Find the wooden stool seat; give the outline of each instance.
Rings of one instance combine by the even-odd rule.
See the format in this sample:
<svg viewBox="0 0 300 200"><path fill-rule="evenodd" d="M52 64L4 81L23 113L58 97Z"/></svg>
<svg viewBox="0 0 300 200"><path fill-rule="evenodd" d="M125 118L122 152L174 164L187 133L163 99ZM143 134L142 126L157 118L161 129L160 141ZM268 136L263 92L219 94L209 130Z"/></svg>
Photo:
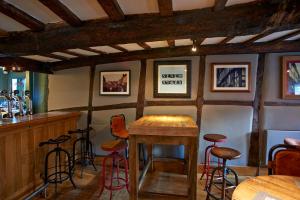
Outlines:
<svg viewBox="0 0 300 200"><path fill-rule="evenodd" d="M300 147L300 140L292 138L285 138L284 141L285 144L289 145L296 146Z"/></svg>
<svg viewBox="0 0 300 200"><path fill-rule="evenodd" d="M117 137L123 139L128 139L129 137L129 135L128 130L124 129L123 130L115 131L113 134Z"/></svg>
<svg viewBox="0 0 300 200"><path fill-rule="evenodd" d="M224 135L220 134L206 134L203 136L204 140L206 140L212 142L223 142L228 138Z"/></svg>
<svg viewBox="0 0 300 200"><path fill-rule="evenodd" d="M110 151L110 152L114 151L118 151L126 148L127 146L126 142L123 140L117 139L119 140L113 140L102 144L101 146L102 150L106 151Z"/></svg>
<svg viewBox="0 0 300 200"><path fill-rule="evenodd" d="M226 147L214 147L211 151L212 155L216 156L216 157L228 160L236 159L240 157L241 155L242 154L238 151L234 149Z"/></svg>

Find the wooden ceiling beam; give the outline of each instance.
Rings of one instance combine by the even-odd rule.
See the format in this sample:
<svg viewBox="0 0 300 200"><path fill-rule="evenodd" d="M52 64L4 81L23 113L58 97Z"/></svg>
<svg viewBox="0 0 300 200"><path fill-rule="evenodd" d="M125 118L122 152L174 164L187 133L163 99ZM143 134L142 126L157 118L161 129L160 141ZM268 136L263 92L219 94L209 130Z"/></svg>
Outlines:
<svg viewBox="0 0 300 200"><path fill-rule="evenodd" d="M186 56L205 55L230 54L260 53L265 53L296 52L300 52L300 41L294 41L290 42L287 41L283 42L279 42L275 44L266 43L256 44L249 46L241 44L232 44L218 45L220 44L212 45L205 45L199 46L197 52L192 52L190 46L186 46L170 48L158 48L145 51L144 50L138 51L126 52L94 56L75 58L71 60L67 61L56 62L51 64L53 70L59 70L78 67L83 66L96 64L113 63L127 61L131 61L143 59L150 59L172 57Z"/></svg>
<svg viewBox="0 0 300 200"><path fill-rule="evenodd" d="M278 8L278 4L271 4L267 6L257 3L253 3L242 4L231 6L219 12L212 12L211 8L188 11L182 11L174 12L173 16L166 17L162 17L158 14L153 14L126 16L126 20L118 22L113 22L105 20L85 22L83 26L77 27L67 27L48 29L40 33L33 33L29 32L23 33L17 33L5 38L0 38L0 53L5 53L16 56L25 55L30 55L60 51L65 49L82 48L94 46L101 46L115 44L121 44L163 40L187 38L227 37L239 35L240 36L254 34L258 34L266 30L277 31L298 28L300 27L300 18L297 13L290 17L288 22L269 27L269 23L270 16L276 15ZM300 4L300 0L295 3Z"/></svg>
<svg viewBox="0 0 300 200"><path fill-rule="evenodd" d="M226 4L228 0L215 0L215 3L213 9L215 11L220 11L224 9Z"/></svg>
<svg viewBox="0 0 300 200"><path fill-rule="evenodd" d="M118 0L98 0L99 3L107 14L111 20L116 21L120 21L125 19L125 16L117 1Z"/></svg>
<svg viewBox="0 0 300 200"><path fill-rule="evenodd" d="M300 30L295 31L293 32L278 38L271 41L270 42L274 43L278 42L283 41L292 37L296 36L300 34Z"/></svg>
<svg viewBox="0 0 300 200"><path fill-rule="evenodd" d="M167 40L167 42L170 48L171 46L171 48L175 47L175 40Z"/></svg>
<svg viewBox="0 0 300 200"><path fill-rule="evenodd" d="M60 51L60 52L68 54L74 56L79 57L83 57L86 55L81 54L68 50L64 50Z"/></svg>
<svg viewBox="0 0 300 200"><path fill-rule="evenodd" d="M128 50L118 45L109 45L109 46L122 52L128 52Z"/></svg>
<svg viewBox="0 0 300 200"><path fill-rule="evenodd" d="M82 25L82 21L66 6L58 0L38 0L47 7L62 19L67 23L71 25L72 26L80 26Z"/></svg>
<svg viewBox="0 0 300 200"><path fill-rule="evenodd" d="M47 65L48 64L37 61L32 60L20 57L8 57L4 58L0 58L0 66L8 67L9 68L16 65L21 67L24 71L31 71L35 72L51 74L53 73Z"/></svg>
<svg viewBox="0 0 300 200"><path fill-rule="evenodd" d="M172 0L157 0L158 2L159 11L161 16L169 16L173 15L173 11Z"/></svg>
<svg viewBox="0 0 300 200"><path fill-rule="evenodd" d="M137 43L137 44L146 50L148 50L152 48L144 42L139 42L141 43Z"/></svg>
<svg viewBox="0 0 300 200"><path fill-rule="evenodd" d="M9 36L8 32L4 31L5 30L0 29L0 37L5 37Z"/></svg>
<svg viewBox="0 0 300 200"><path fill-rule="evenodd" d="M99 50L93 49L89 47L85 47L87 48L81 48L81 49L95 53L100 54L105 54L107 53Z"/></svg>
<svg viewBox="0 0 300 200"><path fill-rule="evenodd" d="M218 44L227 44L227 42L228 42L234 38L234 36L230 36L232 37L227 37Z"/></svg>
<svg viewBox="0 0 300 200"><path fill-rule="evenodd" d="M8 16L13 19L29 28L33 31L40 31L44 30L45 26L43 23L33 17L29 15L23 11L8 3L3 0L1 0L0 3L0 12Z"/></svg>

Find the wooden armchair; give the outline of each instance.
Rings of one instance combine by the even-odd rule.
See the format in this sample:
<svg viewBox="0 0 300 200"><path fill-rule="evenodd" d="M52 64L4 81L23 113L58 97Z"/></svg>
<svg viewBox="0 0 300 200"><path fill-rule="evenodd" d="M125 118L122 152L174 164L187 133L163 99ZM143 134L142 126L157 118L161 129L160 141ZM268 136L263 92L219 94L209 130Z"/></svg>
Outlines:
<svg viewBox="0 0 300 200"><path fill-rule="evenodd" d="M271 175L280 175L299 176L300 178L300 147L298 146L283 144L279 144L272 147L269 152L268 159L268 174Z"/></svg>

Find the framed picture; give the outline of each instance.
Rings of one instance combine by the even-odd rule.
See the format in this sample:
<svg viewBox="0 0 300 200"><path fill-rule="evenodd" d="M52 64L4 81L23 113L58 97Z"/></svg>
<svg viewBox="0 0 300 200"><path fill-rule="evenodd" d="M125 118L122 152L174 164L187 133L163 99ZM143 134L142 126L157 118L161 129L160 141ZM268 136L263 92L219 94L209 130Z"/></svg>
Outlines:
<svg viewBox="0 0 300 200"><path fill-rule="evenodd" d="M212 63L211 70L212 79L211 82L211 88L213 92L250 92L251 75L251 64L249 63Z"/></svg>
<svg viewBox="0 0 300 200"><path fill-rule="evenodd" d="M285 99L300 99L300 56L283 56L282 61L282 98Z"/></svg>
<svg viewBox="0 0 300 200"><path fill-rule="evenodd" d="M153 76L154 86L154 98L190 98L191 94L191 61L187 60L182 60L180 61L155 61L154 64Z"/></svg>
<svg viewBox="0 0 300 200"><path fill-rule="evenodd" d="M128 70L126 71L101 71L100 74L100 95L117 95L126 96L130 95L130 71Z"/></svg>

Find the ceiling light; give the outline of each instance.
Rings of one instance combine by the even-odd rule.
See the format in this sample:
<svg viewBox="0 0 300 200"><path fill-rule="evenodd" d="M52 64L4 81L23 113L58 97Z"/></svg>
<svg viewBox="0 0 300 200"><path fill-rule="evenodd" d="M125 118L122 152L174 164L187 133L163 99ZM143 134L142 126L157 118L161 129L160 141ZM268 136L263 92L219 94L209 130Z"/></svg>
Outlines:
<svg viewBox="0 0 300 200"><path fill-rule="evenodd" d="M196 52L197 51L196 40L193 40L193 45L191 50L192 52Z"/></svg>

